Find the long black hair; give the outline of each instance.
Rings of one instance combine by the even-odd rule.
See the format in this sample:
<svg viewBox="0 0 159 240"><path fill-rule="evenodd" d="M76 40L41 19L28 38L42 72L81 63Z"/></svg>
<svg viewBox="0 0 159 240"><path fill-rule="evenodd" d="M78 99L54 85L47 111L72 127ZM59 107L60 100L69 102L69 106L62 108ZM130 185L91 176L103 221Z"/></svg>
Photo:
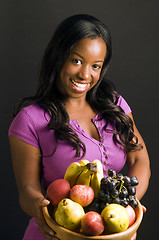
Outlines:
<svg viewBox="0 0 159 240"><path fill-rule="evenodd" d="M118 100L118 95L112 83L106 79L106 74L111 58L112 53L111 36L108 29L101 21L94 17L86 14L78 14L65 19L58 27L54 33L53 36L46 49L40 65L38 86L36 94L32 97L23 98L18 106L16 113L21 109L25 102L30 104L35 102L42 106L50 115L50 121L48 124L48 129L54 129L55 131L56 138L70 142L76 151L76 156L81 157L81 148L83 151L82 157L85 155L86 149L85 145L79 138L76 132L69 126L69 117L65 107L60 99L60 94L57 88L58 75L64 63L68 57L73 46L82 39L87 38L100 38L104 40L107 47L106 55L101 72L99 81L97 83L93 88L89 90L86 97L91 107L101 114L101 116L107 120L105 128L107 132L107 123L115 124L116 130L113 131L113 135L114 141L124 147L127 152L139 149L142 147L138 144L138 141L134 134L132 121L117 104ZM120 140L116 137L119 136Z"/></svg>

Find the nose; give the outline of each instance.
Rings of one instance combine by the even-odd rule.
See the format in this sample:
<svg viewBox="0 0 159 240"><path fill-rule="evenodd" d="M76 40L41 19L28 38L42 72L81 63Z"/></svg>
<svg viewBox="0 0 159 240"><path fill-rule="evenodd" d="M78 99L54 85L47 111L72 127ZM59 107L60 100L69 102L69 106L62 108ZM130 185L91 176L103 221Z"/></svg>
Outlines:
<svg viewBox="0 0 159 240"><path fill-rule="evenodd" d="M79 71L78 75L81 80L89 80L91 75L91 72L89 66L81 66L81 67Z"/></svg>

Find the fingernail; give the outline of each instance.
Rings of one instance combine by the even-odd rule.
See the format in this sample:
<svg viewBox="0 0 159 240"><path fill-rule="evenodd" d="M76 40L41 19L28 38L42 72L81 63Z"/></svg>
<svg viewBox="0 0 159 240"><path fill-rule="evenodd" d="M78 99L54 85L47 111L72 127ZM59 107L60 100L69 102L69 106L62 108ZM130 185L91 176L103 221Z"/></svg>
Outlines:
<svg viewBox="0 0 159 240"><path fill-rule="evenodd" d="M42 202L47 205L50 204L50 201L46 199L42 199L44 200Z"/></svg>
<svg viewBox="0 0 159 240"><path fill-rule="evenodd" d="M54 237L55 237L55 235L56 233L52 231L50 231L50 235Z"/></svg>

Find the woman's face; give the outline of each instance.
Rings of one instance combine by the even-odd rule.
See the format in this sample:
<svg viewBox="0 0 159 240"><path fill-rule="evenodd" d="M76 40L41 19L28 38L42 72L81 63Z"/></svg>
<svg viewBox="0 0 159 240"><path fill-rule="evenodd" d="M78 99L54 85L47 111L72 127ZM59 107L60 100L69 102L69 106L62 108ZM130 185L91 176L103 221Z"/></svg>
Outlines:
<svg viewBox="0 0 159 240"><path fill-rule="evenodd" d="M89 38L86 38L81 40L76 44L74 45L69 56L63 66L61 70L57 84L58 89L66 100L68 98L73 98L86 97L87 92L98 82L105 57L106 53L106 45L103 39L97 38L93 39Z"/></svg>

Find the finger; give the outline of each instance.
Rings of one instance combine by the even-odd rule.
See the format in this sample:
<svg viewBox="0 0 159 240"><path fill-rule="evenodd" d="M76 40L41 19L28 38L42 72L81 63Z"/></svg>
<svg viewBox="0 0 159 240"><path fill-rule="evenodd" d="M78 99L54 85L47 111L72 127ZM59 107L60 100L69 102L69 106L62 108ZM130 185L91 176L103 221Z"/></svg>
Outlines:
<svg viewBox="0 0 159 240"><path fill-rule="evenodd" d="M142 205L143 212L144 214L147 210L146 207Z"/></svg>
<svg viewBox="0 0 159 240"><path fill-rule="evenodd" d="M42 233L45 238L48 239L56 239L55 234L55 232L51 229L47 227L39 225L38 224L39 229Z"/></svg>
<svg viewBox="0 0 159 240"><path fill-rule="evenodd" d="M58 240L60 239L56 237L56 233L53 235L48 233L44 231L42 231L43 236L47 239L50 240Z"/></svg>
<svg viewBox="0 0 159 240"><path fill-rule="evenodd" d="M51 203L50 202L49 200L45 198L41 198L40 200L39 198L39 206L42 207L47 206Z"/></svg>
<svg viewBox="0 0 159 240"><path fill-rule="evenodd" d="M42 207L48 206L50 203L51 202L43 197L39 198L34 201L34 206L36 210L37 217L40 217L38 216L42 214Z"/></svg>
<svg viewBox="0 0 159 240"><path fill-rule="evenodd" d="M55 236L53 236L43 231L41 231L45 239L52 240L52 239L56 239Z"/></svg>
<svg viewBox="0 0 159 240"><path fill-rule="evenodd" d="M43 217L42 208L43 207L45 207L49 205L50 203L50 201L44 198L38 198L35 202L35 208L37 209L36 214L37 214L37 218L38 218L41 217L39 218Z"/></svg>
<svg viewBox="0 0 159 240"><path fill-rule="evenodd" d="M50 204L50 201L48 199L44 198L40 198L40 200L39 198L37 202L38 208L37 216L36 220L36 224L37 223L40 230L46 239L51 240L58 240L58 238L54 235L56 234L47 224L44 218L42 210L42 207L46 206Z"/></svg>
<svg viewBox="0 0 159 240"><path fill-rule="evenodd" d="M46 234L53 236L55 235L55 231L54 233L53 229L50 228L47 224L42 213L42 211L40 211L36 219L36 223L37 223L40 230L41 231Z"/></svg>

